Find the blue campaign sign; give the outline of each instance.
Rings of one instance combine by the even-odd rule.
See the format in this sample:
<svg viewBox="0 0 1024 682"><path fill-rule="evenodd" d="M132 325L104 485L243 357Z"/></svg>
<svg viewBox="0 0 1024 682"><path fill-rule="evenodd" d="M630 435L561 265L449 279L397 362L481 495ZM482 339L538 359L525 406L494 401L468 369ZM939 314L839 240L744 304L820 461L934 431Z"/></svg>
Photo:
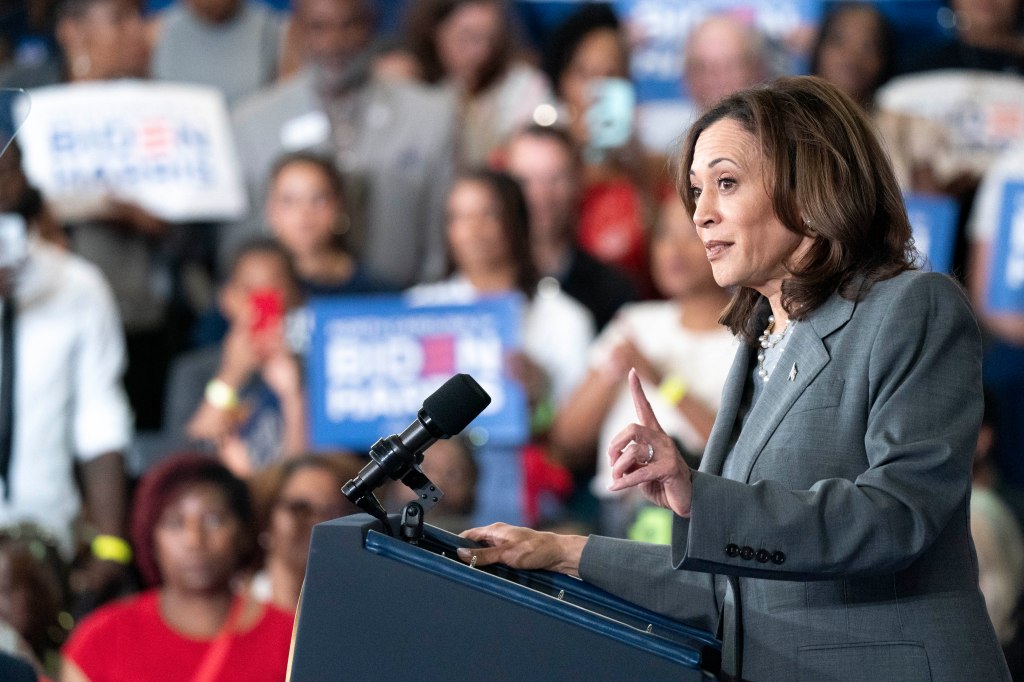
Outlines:
<svg viewBox="0 0 1024 682"><path fill-rule="evenodd" d="M526 441L529 433L526 398L521 386L507 375L505 359L510 351L518 349L522 299L517 296L483 298L469 305L412 306L403 296L370 296L313 300L310 304L311 334L307 366L311 440L317 448L344 447L363 451L380 437L400 432L413 421L425 398L455 373L470 373L491 396L492 403L467 429L493 443L516 444Z"/></svg>
<svg viewBox="0 0 1024 682"><path fill-rule="evenodd" d="M920 255L918 266L925 270L950 274L952 266L957 230L958 207L956 202L952 197L906 194L904 199L916 246Z"/></svg>
<svg viewBox="0 0 1024 682"><path fill-rule="evenodd" d="M1006 182L1004 186L997 230L997 235L991 250L991 260L988 287L988 306L992 311L1024 313L1024 182L1020 181Z"/></svg>

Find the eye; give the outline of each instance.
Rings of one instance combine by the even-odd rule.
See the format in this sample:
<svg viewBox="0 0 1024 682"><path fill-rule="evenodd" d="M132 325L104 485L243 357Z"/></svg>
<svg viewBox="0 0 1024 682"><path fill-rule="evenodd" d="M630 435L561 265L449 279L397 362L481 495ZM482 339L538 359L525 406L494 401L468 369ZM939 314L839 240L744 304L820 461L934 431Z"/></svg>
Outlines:
<svg viewBox="0 0 1024 682"><path fill-rule="evenodd" d="M701 188L694 186L690 186L690 192L693 199L695 201L700 198L701 192Z"/></svg>
<svg viewBox="0 0 1024 682"><path fill-rule="evenodd" d="M728 190L734 188L737 184L735 180L727 177L722 177L724 178L720 178L718 182L720 189L724 190Z"/></svg>
<svg viewBox="0 0 1024 682"><path fill-rule="evenodd" d="M205 527L209 529L214 529L223 527L227 522L227 515L220 512L208 512L203 515L202 521Z"/></svg>

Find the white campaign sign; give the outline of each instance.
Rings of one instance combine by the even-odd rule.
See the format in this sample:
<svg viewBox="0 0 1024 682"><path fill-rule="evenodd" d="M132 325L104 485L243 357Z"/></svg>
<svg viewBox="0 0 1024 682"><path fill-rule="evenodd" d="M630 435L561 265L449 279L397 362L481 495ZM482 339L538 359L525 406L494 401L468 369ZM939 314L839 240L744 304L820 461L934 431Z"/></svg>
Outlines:
<svg viewBox="0 0 1024 682"><path fill-rule="evenodd" d="M215 89L198 86L127 80L111 82L50 86L29 91L31 114L19 134L26 173L64 220L102 217L107 198L133 202L167 221L229 220L241 217L246 209L246 201L224 99Z"/></svg>
<svg viewBox="0 0 1024 682"><path fill-rule="evenodd" d="M954 152L958 157L965 171L983 174L997 157L1017 141L1024 140L1024 79L1016 75L964 70L944 70L904 76L891 81L878 92L878 102L881 107L928 118L939 122L953 133Z"/></svg>

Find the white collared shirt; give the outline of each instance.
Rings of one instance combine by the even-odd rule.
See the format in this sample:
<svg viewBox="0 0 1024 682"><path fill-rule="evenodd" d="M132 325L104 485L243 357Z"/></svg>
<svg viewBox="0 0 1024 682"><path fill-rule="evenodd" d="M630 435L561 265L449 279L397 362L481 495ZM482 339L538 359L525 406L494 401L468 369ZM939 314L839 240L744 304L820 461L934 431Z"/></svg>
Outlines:
<svg viewBox="0 0 1024 682"><path fill-rule="evenodd" d="M17 277L15 292L18 308L15 331L16 354L14 442L9 474L13 484L10 501L0 494L0 525L32 520L55 534L65 555L72 551L73 525L82 504L72 473L75 458L85 461L111 451L123 451L129 444L132 431L132 417L121 381L126 362L123 332L111 291L96 267L37 239L29 242L28 259Z"/></svg>

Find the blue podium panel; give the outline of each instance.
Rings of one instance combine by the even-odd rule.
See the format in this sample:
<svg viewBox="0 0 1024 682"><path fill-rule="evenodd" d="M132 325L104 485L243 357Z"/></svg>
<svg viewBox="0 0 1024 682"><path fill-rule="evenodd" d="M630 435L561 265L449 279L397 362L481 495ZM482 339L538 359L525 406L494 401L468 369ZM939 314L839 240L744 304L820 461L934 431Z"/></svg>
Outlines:
<svg viewBox="0 0 1024 682"><path fill-rule="evenodd" d="M669 679L679 681L714 679L721 646L709 633L672 621L573 578L541 571L520 571L503 567L472 568L455 559L455 547L469 546L468 541L427 525L417 546L386 535L379 522L362 513L315 526L292 651L291 680L577 680Z"/></svg>

